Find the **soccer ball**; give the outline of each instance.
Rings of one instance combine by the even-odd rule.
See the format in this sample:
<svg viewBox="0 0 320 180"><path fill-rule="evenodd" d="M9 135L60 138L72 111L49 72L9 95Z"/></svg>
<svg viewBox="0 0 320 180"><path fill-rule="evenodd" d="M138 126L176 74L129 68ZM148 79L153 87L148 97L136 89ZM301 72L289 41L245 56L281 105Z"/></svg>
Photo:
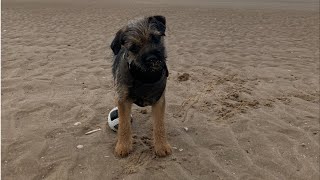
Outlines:
<svg viewBox="0 0 320 180"><path fill-rule="evenodd" d="M111 129L116 132L118 130L119 122L118 107L114 107L109 113L108 118L108 124ZM132 124L132 119L133 119L131 114L131 122Z"/></svg>

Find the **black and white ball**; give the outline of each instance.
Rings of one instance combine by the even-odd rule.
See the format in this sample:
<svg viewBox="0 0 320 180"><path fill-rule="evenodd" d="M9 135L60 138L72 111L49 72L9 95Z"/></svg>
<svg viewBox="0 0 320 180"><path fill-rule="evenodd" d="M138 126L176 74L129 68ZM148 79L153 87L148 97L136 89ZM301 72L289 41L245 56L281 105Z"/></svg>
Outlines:
<svg viewBox="0 0 320 180"><path fill-rule="evenodd" d="M119 122L118 107L114 107L109 113L108 118L108 124L111 129L116 132L118 130ZM132 114L131 116L131 123L132 121Z"/></svg>

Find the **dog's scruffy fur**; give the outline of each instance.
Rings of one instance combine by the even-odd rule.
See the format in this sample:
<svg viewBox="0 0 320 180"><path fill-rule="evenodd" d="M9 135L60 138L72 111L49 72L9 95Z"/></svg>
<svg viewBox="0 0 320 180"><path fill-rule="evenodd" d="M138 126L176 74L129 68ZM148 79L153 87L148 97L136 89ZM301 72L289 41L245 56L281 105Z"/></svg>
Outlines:
<svg viewBox="0 0 320 180"><path fill-rule="evenodd" d="M166 64L166 54L164 42L164 38L166 29L166 20L164 16L149 16L131 21L125 26L117 32L115 37L111 44L111 48L114 55L112 71L115 82L117 94L117 102L119 114L119 119L118 140L115 149L116 155L123 157L128 155L132 149L131 125L130 121L131 107L133 103L141 107L148 106L152 106L152 110L154 142L155 153L159 156L165 156L171 154L171 148L166 139L164 124L165 100L165 91L168 72Z"/></svg>

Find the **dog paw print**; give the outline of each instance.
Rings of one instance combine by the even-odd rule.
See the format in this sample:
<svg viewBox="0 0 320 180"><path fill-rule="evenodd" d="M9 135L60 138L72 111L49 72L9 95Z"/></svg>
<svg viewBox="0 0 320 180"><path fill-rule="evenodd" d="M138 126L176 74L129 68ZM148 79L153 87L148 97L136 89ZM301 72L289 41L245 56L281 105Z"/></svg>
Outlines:
<svg viewBox="0 0 320 180"><path fill-rule="evenodd" d="M184 73L178 76L178 81L180 82L189 80L190 76L190 74L186 73Z"/></svg>
<svg viewBox="0 0 320 180"><path fill-rule="evenodd" d="M151 148L152 146L151 138L150 138L147 136L142 136L140 139L143 145L147 146Z"/></svg>

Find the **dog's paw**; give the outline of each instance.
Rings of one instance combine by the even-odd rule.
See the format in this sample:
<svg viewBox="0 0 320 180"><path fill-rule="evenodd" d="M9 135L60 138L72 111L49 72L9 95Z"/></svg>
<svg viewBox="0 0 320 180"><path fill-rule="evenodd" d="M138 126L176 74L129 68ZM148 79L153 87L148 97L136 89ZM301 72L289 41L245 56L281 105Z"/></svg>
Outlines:
<svg viewBox="0 0 320 180"><path fill-rule="evenodd" d="M126 157L132 150L132 144L130 143L124 144L126 143L121 143L117 142L115 149L115 154L119 157Z"/></svg>
<svg viewBox="0 0 320 180"><path fill-rule="evenodd" d="M156 155L160 157L164 157L171 154L172 152L171 147L168 143L165 143L161 144L155 144L155 151Z"/></svg>

